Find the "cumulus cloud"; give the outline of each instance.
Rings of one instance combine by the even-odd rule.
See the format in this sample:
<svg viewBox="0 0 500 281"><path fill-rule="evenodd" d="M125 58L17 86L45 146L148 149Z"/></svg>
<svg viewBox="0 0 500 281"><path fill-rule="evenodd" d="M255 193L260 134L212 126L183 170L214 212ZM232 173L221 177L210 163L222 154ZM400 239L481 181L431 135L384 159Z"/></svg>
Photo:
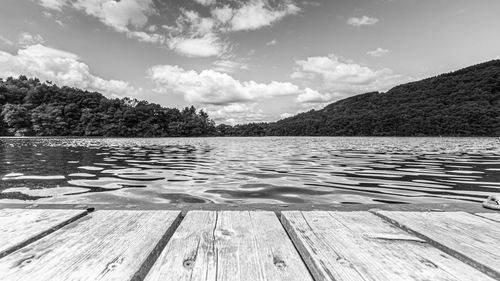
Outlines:
<svg viewBox="0 0 500 281"><path fill-rule="evenodd" d="M304 92L303 92L297 96L296 101L300 103L322 103L333 100L332 99L333 95L329 93L321 93L315 90L309 89L311 88L306 88Z"/></svg>
<svg viewBox="0 0 500 281"><path fill-rule="evenodd" d="M207 34L202 37L191 37L193 38L177 37L171 38L168 43L170 48L183 55L190 57L205 57L216 56L222 53L226 46L221 42L219 38L211 34Z"/></svg>
<svg viewBox="0 0 500 281"><path fill-rule="evenodd" d="M259 29L265 26L268 26L288 15L298 13L301 9L291 2L286 3L277 8L270 7L268 2L264 0L253 0L238 8L232 11L232 16L230 20L230 30L234 31Z"/></svg>
<svg viewBox="0 0 500 281"><path fill-rule="evenodd" d="M389 53L389 51L388 49L378 48L377 49L370 51L367 52L368 55L375 57L379 57L385 55Z"/></svg>
<svg viewBox="0 0 500 281"><path fill-rule="evenodd" d="M44 43L44 40L42 36L38 34L31 34L27 32L23 32L19 35L18 39L18 43L21 45L32 45L42 43Z"/></svg>
<svg viewBox="0 0 500 281"><path fill-rule="evenodd" d="M163 44L182 55L193 57L221 56L231 50L231 45L224 37L224 33L231 31L252 30L271 25L288 15L299 13L300 8L294 4L292 0L281 0L275 1L263 0L237 1L224 5L210 8L210 17L201 17L197 11L180 8L179 15L174 25L162 25L164 34L159 33L156 25L148 24L149 16L156 13L153 0L37 0L44 8L60 12L66 5L94 17L117 32L125 33L127 37L144 42ZM212 6L216 4L216 0L193 0L198 3L205 6Z"/></svg>
<svg viewBox="0 0 500 281"><path fill-rule="evenodd" d="M63 7L67 4L68 0L38 0L39 4L45 8L54 10L61 11Z"/></svg>
<svg viewBox="0 0 500 281"><path fill-rule="evenodd" d="M400 83L407 82L410 78L402 75L396 74L390 69L387 68L375 70L348 60L343 59L333 54L326 56L309 57L304 60L300 60L296 61L296 67L292 77L312 81L316 84L320 85L322 91L336 94L329 97L345 97L371 91L384 91ZM320 94L310 92L303 94L302 101L311 100L327 100L328 94Z"/></svg>
<svg viewBox="0 0 500 281"><path fill-rule="evenodd" d="M299 87L289 82L279 82L273 81L269 83L259 83L252 81L240 81L225 73L218 72L213 70L204 70L199 73L193 70L185 70L179 66L161 65L157 65L148 70L148 77L157 84L157 91L164 92L172 91L183 95L187 102L200 104L223 105L228 105L234 103L243 103L256 101L258 99L275 97L276 96L298 94L300 91Z"/></svg>
<svg viewBox="0 0 500 281"><path fill-rule="evenodd" d="M132 95L136 90L126 82L118 80L107 80L96 76L90 73L89 66L79 60L79 57L75 54L44 46L40 44L36 44L19 50L15 55L0 50L0 76L3 77L25 75L29 77L36 77L43 81L48 80L60 85L76 87L93 91L97 91L109 95Z"/></svg>
<svg viewBox="0 0 500 281"><path fill-rule="evenodd" d="M375 25L375 24L379 22L379 19L372 17L366 16L366 15L360 18L354 17L352 17L347 20L347 24L358 27L363 26Z"/></svg>
<svg viewBox="0 0 500 281"><path fill-rule="evenodd" d="M218 105L211 105L204 108L204 109L215 122L221 124L221 123L234 125L239 124L254 122L262 122L267 120L267 116L263 112L263 110L257 108L257 103L246 104L242 103L232 103L234 104L216 106Z"/></svg>

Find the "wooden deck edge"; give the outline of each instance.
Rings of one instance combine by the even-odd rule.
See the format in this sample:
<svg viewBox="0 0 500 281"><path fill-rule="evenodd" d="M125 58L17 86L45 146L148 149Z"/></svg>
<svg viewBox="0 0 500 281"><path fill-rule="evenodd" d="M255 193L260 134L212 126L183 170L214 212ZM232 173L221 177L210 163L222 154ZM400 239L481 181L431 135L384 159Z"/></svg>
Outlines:
<svg viewBox="0 0 500 281"><path fill-rule="evenodd" d="M140 281L144 280L155 263L158 259L164 249L179 226L183 219L182 213L179 213L176 218L156 245L152 251L151 251L146 259L141 265L139 269L130 280L133 281Z"/></svg>
<svg viewBox="0 0 500 281"><path fill-rule="evenodd" d="M413 204L351 204L347 205L339 204L208 204L204 203L190 204L52 204L34 203L30 204L26 203L0 203L0 209L10 208L13 209L84 209L107 210L180 210L184 215L189 211L197 210L214 211L255 211L259 210L268 211L272 211L278 213L282 211L311 211L315 210L320 211L368 211L375 209L389 211L461 211L471 213L498 213L499 211L483 208L481 204L477 203L455 203L451 204L447 203Z"/></svg>
<svg viewBox="0 0 500 281"><path fill-rule="evenodd" d="M4 257L20 249L25 247L30 244L35 242L48 235L54 232L71 223L76 221L81 218L87 215L91 210L83 210L85 211L81 213L76 215L69 219L62 222L57 225L38 234L24 241L23 241L16 245L2 252L0 252L0 258Z"/></svg>
<svg viewBox="0 0 500 281"><path fill-rule="evenodd" d="M417 231L415 231L409 228L395 220L380 213L381 209L371 209L370 212L397 227L424 240L431 245L436 248L463 262L484 273L496 279L500 280L500 273L499 273L493 269L474 260L465 255L458 252L453 249L446 246Z"/></svg>
<svg viewBox="0 0 500 281"><path fill-rule="evenodd" d="M314 280L323 280L323 277L316 265L313 258L306 253L308 252L304 245L301 243L294 229L286 218L281 214L277 214L279 220L283 228L302 261L306 267L310 274Z"/></svg>

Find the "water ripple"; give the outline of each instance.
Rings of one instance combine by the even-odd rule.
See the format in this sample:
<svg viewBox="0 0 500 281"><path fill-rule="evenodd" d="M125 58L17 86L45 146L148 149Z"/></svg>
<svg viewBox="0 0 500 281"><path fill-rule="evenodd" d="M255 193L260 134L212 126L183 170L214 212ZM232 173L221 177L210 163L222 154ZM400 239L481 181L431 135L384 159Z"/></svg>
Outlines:
<svg viewBox="0 0 500 281"><path fill-rule="evenodd" d="M500 138L376 138L348 137L312 138L307 137L293 138L261 138L176 138L154 139L0 138L0 200L5 202L32 200L59 203L297 203L331 203L354 204L379 203L417 203L466 201L479 202L491 193L498 193L500 189Z"/></svg>

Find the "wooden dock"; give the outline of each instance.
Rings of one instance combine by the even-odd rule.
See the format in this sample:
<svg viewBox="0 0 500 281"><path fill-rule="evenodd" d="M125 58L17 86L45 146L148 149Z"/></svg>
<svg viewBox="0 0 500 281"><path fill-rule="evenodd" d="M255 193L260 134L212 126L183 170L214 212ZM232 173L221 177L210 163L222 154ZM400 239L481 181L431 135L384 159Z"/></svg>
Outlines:
<svg viewBox="0 0 500 281"><path fill-rule="evenodd" d="M500 212L483 209L473 204L347 206L343 205L274 206L254 205L237 206L231 205L152 205L146 206L122 205L99 205L93 206L0 204L0 281L19 280L146 280L150 281L179 280L434 280L500 280Z"/></svg>

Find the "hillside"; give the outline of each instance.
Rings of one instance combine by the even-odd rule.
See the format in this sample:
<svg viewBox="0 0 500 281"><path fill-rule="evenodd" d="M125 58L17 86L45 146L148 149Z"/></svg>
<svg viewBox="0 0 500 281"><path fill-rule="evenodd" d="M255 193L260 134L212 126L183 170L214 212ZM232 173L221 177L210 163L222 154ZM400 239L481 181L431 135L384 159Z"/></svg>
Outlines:
<svg viewBox="0 0 500 281"><path fill-rule="evenodd" d="M500 60L495 60L419 81L397 86L385 93L374 92L355 96L333 103L320 110L314 110L304 113L269 124L265 130L268 135L332 135L385 136L446 136L500 136Z"/></svg>
<svg viewBox="0 0 500 281"><path fill-rule="evenodd" d="M181 110L174 108L166 108L156 104L127 98L119 99L109 99L96 92L90 92L68 87L59 87L50 83L42 83L37 79L28 79L24 76L14 79L9 77L5 80L0 79L0 135L33 136L105 136L138 137L198 136L213 135L215 127L213 121L209 119L207 114L192 107L187 107Z"/></svg>
<svg viewBox="0 0 500 281"><path fill-rule="evenodd" d="M187 107L181 110L174 108L166 108L156 104L126 98L122 99L109 99L98 93L67 87L61 87L26 77L0 79L0 135L71 136L165 137L170 136L303 136L465 136L500 136L500 60L495 60L438 76L398 86L385 93L374 92L358 95L335 102L320 110L313 110L272 123L255 123L232 126L221 124L216 126L206 113L193 107Z"/></svg>

